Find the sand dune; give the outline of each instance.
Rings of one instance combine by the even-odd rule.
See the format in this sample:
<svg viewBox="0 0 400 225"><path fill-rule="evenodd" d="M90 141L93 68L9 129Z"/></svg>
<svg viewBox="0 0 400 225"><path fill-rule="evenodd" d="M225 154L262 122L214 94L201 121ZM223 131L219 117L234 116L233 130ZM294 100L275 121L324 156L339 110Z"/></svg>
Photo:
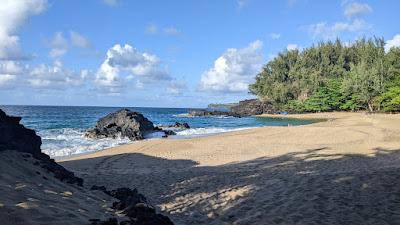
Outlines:
<svg viewBox="0 0 400 225"><path fill-rule="evenodd" d="M143 141L68 159L61 163L85 179L87 184L106 184L110 189L121 185L136 187L164 212L170 214L172 219L178 224L396 224L400 223L400 115L353 113L323 113L319 114L292 115L288 117L325 119L327 121L298 127L265 127L188 140L159 140Z"/></svg>

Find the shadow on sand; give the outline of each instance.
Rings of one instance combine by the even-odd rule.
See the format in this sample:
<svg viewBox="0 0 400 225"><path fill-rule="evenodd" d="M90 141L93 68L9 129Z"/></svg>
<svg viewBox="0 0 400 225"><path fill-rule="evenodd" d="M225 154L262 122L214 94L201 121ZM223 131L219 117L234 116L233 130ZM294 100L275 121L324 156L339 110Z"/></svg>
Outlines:
<svg viewBox="0 0 400 225"><path fill-rule="evenodd" d="M199 166L196 162L188 160L170 160L138 154L125 154L61 163L73 171L83 178L88 185L97 184L113 188L123 186L136 187L155 204L160 205L162 209L171 214L173 220L179 224L214 224L377 224L400 224L400 150L387 150L376 147L374 155L325 154L329 149L312 149L302 152L291 153L272 158L259 158L254 160L217 166Z"/></svg>

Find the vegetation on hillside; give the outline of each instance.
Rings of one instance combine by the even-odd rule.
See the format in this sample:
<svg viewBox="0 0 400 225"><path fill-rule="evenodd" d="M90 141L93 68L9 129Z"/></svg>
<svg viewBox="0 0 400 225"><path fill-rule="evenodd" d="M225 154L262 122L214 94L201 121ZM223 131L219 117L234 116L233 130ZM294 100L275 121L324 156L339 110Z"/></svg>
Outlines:
<svg viewBox="0 0 400 225"><path fill-rule="evenodd" d="M282 52L276 57L265 65L261 72L257 75L255 83L250 85L250 92L258 96L262 99L271 101L278 109L297 112L309 112L347 110L392 111L400 111L400 48L393 48L385 52L385 40L378 38L359 40L347 46L341 40L322 42L307 49L286 51Z"/></svg>

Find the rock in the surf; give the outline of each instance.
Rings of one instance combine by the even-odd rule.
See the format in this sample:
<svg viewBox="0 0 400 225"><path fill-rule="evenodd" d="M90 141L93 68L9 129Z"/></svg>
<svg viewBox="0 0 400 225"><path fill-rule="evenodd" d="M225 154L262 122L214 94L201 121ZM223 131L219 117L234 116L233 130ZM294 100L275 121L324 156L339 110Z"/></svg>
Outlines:
<svg viewBox="0 0 400 225"><path fill-rule="evenodd" d="M116 112L111 113L104 117L98 120L94 128L89 130L84 135L89 138L93 138L97 139L111 137L109 138L126 137L132 140L143 140L145 135L153 132L158 131L154 126L152 122L145 117L140 113L128 110L129 109L122 109Z"/></svg>
<svg viewBox="0 0 400 225"><path fill-rule="evenodd" d="M189 124L185 122L181 123L179 122L175 122L175 124L171 125L164 125L158 126L159 128L164 129L188 129L190 128Z"/></svg>

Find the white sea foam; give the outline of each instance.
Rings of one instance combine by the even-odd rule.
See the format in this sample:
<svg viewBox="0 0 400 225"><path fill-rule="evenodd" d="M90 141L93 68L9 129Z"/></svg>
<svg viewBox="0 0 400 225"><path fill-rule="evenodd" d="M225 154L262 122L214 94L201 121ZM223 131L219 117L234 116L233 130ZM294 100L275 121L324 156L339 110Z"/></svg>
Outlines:
<svg viewBox="0 0 400 225"><path fill-rule="evenodd" d="M173 115L173 117L188 118L216 118L223 119L230 118L234 118L236 117L225 115L215 115L199 116L194 116L190 115L187 113L183 113L181 114L177 114Z"/></svg>
<svg viewBox="0 0 400 225"><path fill-rule="evenodd" d="M101 150L107 148L114 147L123 144L129 143L131 141L126 138L118 138L114 139L108 138L95 140L93 139L89 139L84 137L84 130L80 129L62 128L64 129L56 129L46 130L39 133L42 138L43 142L42 149L45 153L50 155L52 157L56 157L67 156L75 154L79 154Z"/></svg>
<svg viewBox="0 0 400 225"><path fill-rule="evenodd" d="M52 129L39 132L39 134L42 138L43 142L42 149L44 152L52 157L61 157L97 151L133 142L126 138L118 138L114 139L110 138L98 139L93 139L85 138L84 135L85 130L83 129L61 128L63 129ZM251 127L239 128L223 128L211 127L209 128L193 128L184 130L176 131L177 135L170 137L181 138L186 138L204 136L215 134L247 129ZM145 136L146 139L156 139L161 138L164 134L164 132L155 132Z"/></svg>
<svg viewBox="0 0 400 225"><path fill-rule="evenodd" d="M182 113L180 114L174 114L173 117L193 117L191 116L187 113Z"/></svg>
<svg viewBox="0 0 400 225"><path fill-rule="evenodd" d="M242 130L249 129L252 127L233 128L224 128L211 127L207 128L193 128L176 132L178 136L196 137L199 136L206 136L214 134L223 133Z"/></svg>

